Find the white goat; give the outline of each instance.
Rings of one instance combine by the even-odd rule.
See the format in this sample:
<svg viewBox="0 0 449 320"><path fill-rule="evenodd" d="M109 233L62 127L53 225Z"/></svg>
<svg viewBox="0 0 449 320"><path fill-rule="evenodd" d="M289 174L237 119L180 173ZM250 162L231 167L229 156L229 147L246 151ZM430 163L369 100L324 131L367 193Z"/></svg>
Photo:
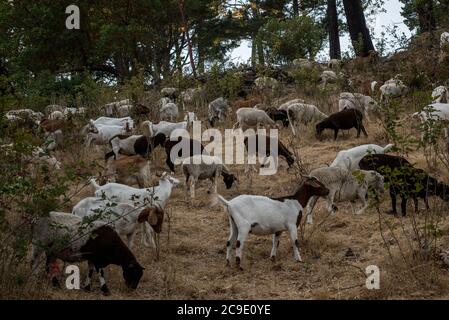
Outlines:
<svg viewBox="0 0 449 320"><path fill-rule="evenodd" d="M136 207L126 203L118 203L95 197L89 197L80 201L73 207L72 214L82 218L89 217L90 221L100 221L113 227L120 236L126 237L128 247L132 248L135 233L139 224L141 224L142 230L142 243L147 247L155 247L154 234L151 225L156 225L158 221L157 211L149 208ZM148 213L151 217L147 219L143 217ZM149 226L145 225L149 222Z"/></svg>
<svg viewBox="0 0 449 320"><path fill-rule="evenodd" d="M295 99L288 101L282 104L278 107L278 110L282 110L287 111L290 106L294 104L305 104L305 100L301 99Z"/></svg>
<svg viewBox="0 0 449 320"><path fill-rule="evenodd" d="M341 60L337 59L332 59L328 62L327 67L330 69L337 69L337 70L341 68L341 64L342 64Z"/></svg>
<svg viewBox="0 0 449 320"><path fill-rule="evenodd" d="M220 121L227 117L227 115L229 111L229 105L228 101L224 98L220 97L211 102L208 107L208 118L209 122L213 127L214 125L216 120Z"/></svg>
<svg viewBox="0 0 449 320"><path fill-rule="evenodd" d="M340 94L339 107L339 111L346 109L356 109L365 114L366 118L370 121L369 115L373 113L376 117L380 118L380 109L378 104L372 97L357 93L344 92Z"/></svg>
<svg viewBox="0 0 449 320"><path fill-rule="evenodd" d="M175 98L177 94L177 89L172 87L161 88L161 93L164 97Z"/></svg>
<svg viewBox="0 0 449 320"><path fill-rule="evenodd" d="M399 97L406 93L408 91L408 87L404 84L402 80L400 80L400 75L396 75L395 78L388 80L380 87L381 95L381 101L385 101L387 99L392 98Z"/></svg>
<svg viewBox="0 0 449 320"><path fill-rule="evenodd" d="M188 122L189 123L193 123L195 121L199 121L199 120L196 114L194 113L196 112L192 112L188 111L185 115L183 120Z"/></svg>
<svg viewBox="0 0 449 320"><path fill-rule="evenodd" d="M172 121L176 119L178 116L178 106L174 103L170 102L161 107L159 111L160 111L160 118L164 120L168 120Z"/></svg>
<svg viewBox="0 0 449 320"><path fill-rule="evenodd" d="M143 207L148 203L151 208L157 206L163 210L171 194L173 188L179 184L179 180L168 175L164 172L159 181L159 185L152 187L143 189L139 189L116 183L109 183L99 187L94 178L90 180L91 185L95 188L95 197L105 197L119 203L127 203L137 207Z"/></svg>
<svg viewBox="0 0 449 320"><path fill-rule="evenodd" d="M101 109L104 109L106 116L112 116L116 115L118 111L121 106L126 106L131 104L131 103L130 99L126 99L124 100L118 101L109 103L101 107Z"/></svg>
<svg viewBox="0 0 449 320"><path fill-rule="evenodd" d="M44 149L49 151L53 151L63 144L63 134L61 130L55 130L57 131L50 132L46 132L45 135Z"/></svg>
<svg viewBox="0 0 449 320"><path fill-rule="evenodd" d="M89 130L87 134L86 143L86 148L90 146L93 142L96 145L104 145L108 144L110 140L114 137L118 135L124 135L130 132L129 128L121 126L109 125L102 125L98 124L93 126L93 128Z"/></svg>
<svg viewBox="0 0 449 320"><path fill-rule="evenodd" d="M329 191L320 181L313 177L306 177L305 181L294 195L280 198L272 199L264 196L248 195L241 195L229 201L218 195L215 196L215 202L222 204L229 217L230 229L230 235L227 244L227 252L226 257L227 263L229 266L232 247L236 241L236 265L240 267L242 252L245 241L249 233L260 235L268 235L273 234L273 244L270 258L275 259L280 236L283 231L288 231L292 242L295 261L302 261L299 251L299 243L297 239L297 228L301 220L303 210L311 196L326 196Z"/></svg>
<svg viewBox="0 0 449 320"><path fill-rule="evenodd" d="M227 189L231 188L233 183L237 180L235 176L231 174L228 168L223 164L222 159L216 156L200 155L194 155L194 156L184 159L182 163L182 167L185 178L185 189L187 193L190 179L190 186L191 198L195 198L195 186L199 179L200 180L210 179L213 183L208 191L209 193L213 186L214 189L214 193L217 193L217 186L220 175L222 176Z"/></svg>
<svg viewBox="0 0 449 320"><path fill-rule="evenodd" d="M164 121L160 121L159 123L155 124L150 121L145 121L142 123L142 127L144 127L149 131L150 137L153 137L160 133L164 134L168 139L170 137L172 132L178 129L188 130L190 123L186 121L176 123Z"/></svg>
<svg viewBox="0 0 449 320"><path fill-rule="evenodd" d="M320 78L322 82L323 88L324 89L325 89L328 83L335 83L339 80L342 75L342 74L337 75L334 71L328 70L326 70L322 72Z"/></svg>
<svg viewBox="0 0 449 320"><path fill-rule="evenodd" d="M330 167L337 167L345 169L352 172L354 170L359 169L359 163L362 158L370 154L383 154L391 150L395 146L392 144L388 144L387 146L383 147L373 144L365 144L347 150L343 150L339 151L335 159L331 164Z"/></svg>
<svg viewBox="0 0 449 320"><path fill-rule="evenodd" d="M337 167L326 167L313 170L310 174L317 178L320 181L329 189L329 193L326 197L328 205L327 210L333 213L338 209L333 202L343 202L347 201L352 202L358 199L362 204L362 208L357 211L356 214L361 214L364 212L368 205L366 198L369 187L371 187L378 191L383 192L384 190L384 177L375 171L369 171L357 170L353 172ZM308 203L307 212L307 223L312 224L313 222L312 213L313 209L319 197L312 197Z"/></svg>
<svg viewBox="0 0 449 320"><path fill-rule="evenodd" d="M301 69L307 70L311 70L315 68L318 64L314 61L309 60L307 59L299 58L293 60L293 65Z"/></svg>
<svg viewBox="0 0 449 320"><path fill-rule="evenodd" d="M433 103L449 103L449 87L443 86L439 86L433 90L432 95Z"/></svg>
<svg viewBox="0 0 449 320"><path fill-rule="evenodd" d="M80 251L82 246L90 239L90 232L95 229L104 225L106 223L98 221L86 224L83 224L81 218L73 214L58 212L50 212L48 217L38 220L33 229L32 260L32 270L35 275L38 271L41 257L46 247L51 246L56 239L61 241L61 246L64 247L63 239L67 239L68 243L65 245L70 249L63 251L69 255L70 253L75 254ZM63 260L77 262L76 255L73 256L73 260ZM79 228L83 225L82 229Z"/></svg>
<svg viewBox="0 0 449 320"><path fill-rule="evenodd" d="M265 111L252 108L241 108L236 111L237 121L233 127L234 131L238 126L243 129L246 127L250 127L259 129L260 125L262 125L270 127L277 128L277 123L269 117Z"/></svg>
<svg viewBox="0 0 449 320"><path fill-rule="evenodd" d="M299 132L299 125L302 124L307 125L312 122L317 122L326 119L327 115L320 111L316 106L307 104L297 103L289 106L287 110L287 114L293 133L296 137L295 127Z"/></svg>
<svg viewBox="0 0 449 320"><path fill-rule="evenodd" d="M53 120L60 120L64 119L64 115L63 112L59 111L54 111L49 115L48 119Z"/></svg>

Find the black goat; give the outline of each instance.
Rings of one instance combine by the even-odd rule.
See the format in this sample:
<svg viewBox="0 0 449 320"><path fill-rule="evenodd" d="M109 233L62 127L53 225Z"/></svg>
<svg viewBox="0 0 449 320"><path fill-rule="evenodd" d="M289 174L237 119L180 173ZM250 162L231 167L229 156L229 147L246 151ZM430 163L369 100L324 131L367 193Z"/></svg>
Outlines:
<svg viewBox="0 0 449 320"><path fill-rule="evenodd" d="M316 132L319 137L325 129L329 129L334 130L334 140L336 140L338 135L339 130L349 130L353 128L357 129L357 138L359 138L362 130L366 137L368 135L363 125L363 114L359 110L353 109L345 109L341 111L333 114L321 122L316 125Z"/></svg>
<svg viewBox="0 0 449 320"><path fill-rule="evenodd" d="M278 156L283 156L285 159L289 167L292 167L295 161L295 157L285 146L279 139L277 140L278 144ZM268 158L271 154L270 145L270 139L272 139L268 136L265 136L265 143L266 155ZM258 154L259 152L259 147L258 143L259 139L260 139L260 135L256 135L255 139L256 145L256 150L253 150ZM245 147L248 153L248 137L245 137L244 140ZM262 136L261 138L262 140L264 136Z"/></svg>
<svg viewBox="0 0 449 320"><path fill-rule="evenodd" d="M162 133L158 133L156 136L149 138L144 135L137 136L139 135L128 136L118 135L110 139L109 143L112 149L113 150L105 154L105 160L107 161L110 157L114 156L115 160L118 154L130 155L134 155L138 154L145 158L151 153L153 149L160 145L163 146L166 140L166 136Z"/></svg>
<svg viewBox="0 0 449 320"><path fill-rule="evenodd" d="M179 137L175 142L169 139L165 142L166 160L167 165L174 174L175 170L173 161L179 158L185 158L190 157L197 154L203 154L204 146L199 141L188 138ZM179 149L174 160L171 156L172 150L175 146ZM182 151L185 150L189 150L189 154L183 154Z"/></svg>
<svg viewBox="0 0 449 320"><path fill-rule="evenodd" d="M418 198L423 198L427 209L429 209L428 196L438 196L445 201L449 201L449 186L442 183L427 174L424 170L413 167L407 160L402 157L384 154L372 154L364 157L359 163L361 170L375 170L384 176L385 180L390 186L389 190L392 203L392 213L397 215L396 202L398 194L401 198L401 207L402 215L405 217L408 198L412 197L415 207L415 212L418 212Z"/></svg>
<svg viewBox="0 0 449 320"><path fill-rule="evenodd" d="M274 121L282 121L283 126L286 128L287 128L289 124L289 120L287 115L287 111L285 110L279 110L273 107L268 107L270 108L265 109L265 111L270 118Z"/></svg>

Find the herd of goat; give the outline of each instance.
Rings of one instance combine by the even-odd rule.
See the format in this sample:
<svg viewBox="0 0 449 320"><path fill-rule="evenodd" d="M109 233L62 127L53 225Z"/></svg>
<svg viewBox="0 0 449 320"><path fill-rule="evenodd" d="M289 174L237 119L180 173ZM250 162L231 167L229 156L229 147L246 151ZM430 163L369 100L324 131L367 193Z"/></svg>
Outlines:
<svg viewBox="0 0 449 320"><path fill-rule="evenodd" d="M313 224L312 211L319 198L326 198L329 213L338 210L336 203L360 201L362 207L353 213L362 214L367 207L368 194L376 196L385 191L384 185L388 182L393 214L397 213L396 205L397 197L401 197L401 213L406 216L407 200L411 197L417 211L419 198L423 199L427 209L429 196L438 196L445 201L449 201L449 187L401 157L387 154L394 146L390 144L384 147L372 143L339 152L330 166L313 170L307 175L302 175L302 182L294 194L276 198L259 195L242 194L229 201L218 194L218 183L221 178L228 189L237 183L237 178L219 157L208 154L200 141L182 138L170 139L176 129L190 129L193 123L200 120L194 112L187 112L186 108L201 92L200 88L189 89L178 95L176 88L164 88L161 92L162 97L158 103L160 122L142 121L138 126L129 114L134 107L129 100L110 103L102 107L104 115L85 124L81 132L87 149L92 145L105 146L110 149L105 155L108 181L101 186L94 177L89 182L95 190L94 196L83 199L74 205L71 213L51 212L47 217L39 219L33 229L32 267L34 272L39 270L42 254L46 254L46 267L54 285L58 285L57 272L51 272L58 259L68 262L88 261L89 270L84 288L90 291L94 270L99 275L102 294L111 294L104 278L104 268L112 263L123 268L123 277L128 287L136 289L144 270L132 252L133 240L137 229L141 229L142 241L145 246L156 246L155 235L161 232L166 208L174 187L182 182L167 173L162 173L157 186L150 186L150 159L155 147L165 148L167 166L171 172L175 173L175 163L180 163L185 180L185 187L191 198L195 198L195 186L199 180L211 180L212 201L222 206L229 216L230 234L227 244L226 261L231 264L231 248L236 247L236 266L241 269L242 253L245 241L250 233L260 235L273 235L271 258L275 259L281 233L285 231L290 235L295 260L301 261L297 231L304 211L308 223ZM339 111L328 116L314 106L300 99L291 100L277 107L269 106L259 103L251 107L241 107L236 110L236 121L233 128L279 128L278 121L297 136L302 126L314 123L317 137L326 129L333 130L335 140L340 130L356 129L358 138L362 132L368 136L362 121L376 121L371 118L381 119L380 105L370 96L346 92L340 94ZM63 124L69 115L82 114L87 110L50 105L45 109L46 115L27 109L9 111L5 116L10 122L34 123L44 130L46 141L42 147L36 147L28 158L33 163L44 163L58 170L63 165L50 154L63 143ZM432 94L433 102L429 111L412 114L420 121L449 121L449 88L440 86ZM232 115L227 99L219 98L208 104L208 115L204 122L213 127ZM408 91L399 75L380 86L381 100L398 98ZM298 160L282 142L278 140L278 156L284 158L290 168ZM255 81L256 88L262 92L273 90L277 86L276 79L261 77ZM172 156L172 149L181 143L189 143L190 153L187 157L179 152L174 160ZM181 109L185 115L184 121L175 122ZM337 76L334 71L327 71L326 77ZM255 140L266 139L266 147L271 137L261 137ZM371 86L374 93L378 84L374 81ZM271 156L268 147L262 157ZM7 152L11 145L4 145L0 147ZM244 143L248 152L248 136ZM261 152L256 144L256 153ZM416 189L417 183L423 187Z"/></svg>

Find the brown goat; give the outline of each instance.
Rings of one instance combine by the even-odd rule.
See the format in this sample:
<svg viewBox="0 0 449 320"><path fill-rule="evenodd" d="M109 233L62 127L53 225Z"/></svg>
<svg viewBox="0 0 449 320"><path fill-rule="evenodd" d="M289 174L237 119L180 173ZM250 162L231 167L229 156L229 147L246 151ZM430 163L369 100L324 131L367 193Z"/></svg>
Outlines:
<svg viewBox="0 0 449 320"><path fill-rule="evenodd" d="M261 99L258 97L252 97L247 100L240 99L233 102L232 107L234 111L235 111L241 108L252 108L256 105L260 103L261 103Z"/></svg>
<svg viewBox="0 0 449 320"><path fill-rule="evenodd" d="M54 132L58 130L62 130L62 129L64 125L64 120L56 119L57 120L45 119L41 121L39 125L47 132Z"/></svg>
<svg viewBox="0 0 449 320"><path fill-rule="evenodd" d="M110 180L132 186L136 184L141 188L149 186L150 172L149 162L145 159L139 155L135 155L131 156L123 156L116 160L112 160L108 162L107 167L107 176Z"/></svg>

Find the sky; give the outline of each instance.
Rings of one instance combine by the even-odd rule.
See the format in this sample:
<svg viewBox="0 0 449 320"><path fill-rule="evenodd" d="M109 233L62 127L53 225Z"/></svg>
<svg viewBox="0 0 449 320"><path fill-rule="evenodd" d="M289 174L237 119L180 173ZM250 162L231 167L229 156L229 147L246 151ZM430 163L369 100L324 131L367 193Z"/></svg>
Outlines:
<svg viewBox="0 0 449 320"><path fill-rule="evenodd" d="M403 22L403 18L401 15L401 11L402 4L397 0L385 0L384 8L387 12L379 13L370 24L370 28L374 30L373 38L380 37L382 31L384 31L386 27L390 27L397 25L399 33L404 33L410 39L411 33ZM250 43L244 40L241 45L232 52L231 57L234 62L246 62L250 59L251 51ZM340 39L343 52L349 51L350 45L350 40L348 35ZM328 57L327 48L323 52L319 54L318 59L326 60Z"/></svg>

